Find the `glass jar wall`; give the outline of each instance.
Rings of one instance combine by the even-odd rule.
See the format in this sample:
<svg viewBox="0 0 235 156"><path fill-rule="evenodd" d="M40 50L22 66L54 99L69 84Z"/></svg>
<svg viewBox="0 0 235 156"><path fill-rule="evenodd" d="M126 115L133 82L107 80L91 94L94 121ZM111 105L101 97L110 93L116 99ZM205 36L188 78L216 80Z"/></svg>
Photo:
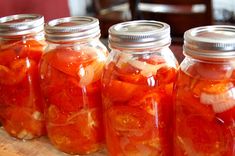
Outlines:
<svg viewBox="0 0 235 156"><path fill-rule="evenodd" d="M107 146L109 155L115 156L124 155L143 155L147 156L158 155L172 155L172 99L173 84L176 78L177 68L178 64L174 56L169 48L170 42L170 26L164 23L155 21L132 21L122 23L112 26L109 30L109 44L111 49L105 68L102 80L102 98L103 102L106 139Z"/></svg>
<svg viewBox="0 0 235 156"><path fill-rule="evenodd" d="M0 18L0 121L5 129L10 135L20 139L30 139L41 136L45 133L43 111L43 104L40 92L38 64L45 46L44 37L44 19L41 15L29 14L20 14Z"/></svg>
<svg viewBox="0 0 235 156"><path fill-rule="evenodd" d="M234 69L235 55L235 27L231 26L207 26L205 27L200 27L189 30L185 33L184 53L186 57L181 64L175 90L175 103L174 110L175 114L174 143L174 156L190 156L194 155L211 156L230 156L235 155L235 91L235 73Z"/></svg>
<svg viewBox="0 0 235 156"><path fill-rule="evenodd" d="M100 34L99 23L97 19L90 17L69 17L50 21L46 26L46 39L48 42L48 46L44 55L43 55L40 67L41 79L41 86L44 98L46 102L46 125L49 138L53 145L62 151L71 154L86 154L94 152L102 148L104 143L104 139L102 117L101 92L101 81L100 81L107 54L107 48L99 41Z"/></svg>

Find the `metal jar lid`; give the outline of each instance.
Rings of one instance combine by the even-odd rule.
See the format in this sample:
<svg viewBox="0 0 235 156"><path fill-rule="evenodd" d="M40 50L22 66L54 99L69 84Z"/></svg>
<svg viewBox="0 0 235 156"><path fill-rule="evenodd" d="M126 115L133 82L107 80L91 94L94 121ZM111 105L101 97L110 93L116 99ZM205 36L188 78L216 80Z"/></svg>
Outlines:
<svg viewBox="0 0 235 156"><path fill-rule="evenodd" d="M92 17L78 16L76 17L69 17L57 19L49 21L45 28L46 35L46 39L49 41L53 42L74 41L88 38L92 38L100 35L100 32L99 23L98 19Z"/></svg>
<svg viewBox="0 0 235 156"><path fill-rule="evenodd" d="M189 30L185 32L184 37L184 54L193 57L198 57L208 59L228 59L232 57L235 57L235 26L223 25L214 25L212 26L206 26L194 28Z"/></svg>
<svg viewBox="0 0 235 156"><path fill-rule="evenodd" d="M44 27L44 17L40 15L36 14L19 14L17 15L13 15L0 18L0 36L17 36L26 35L32 33L37 33L43 31Z"/></svg>
<svg viewBox="0 0 235 156"><path fill-rule="evenodd" d="M165 46L170 44L171 40L170 33L170 26L167 24L162 22L149 20L135 20L137 21L132 21L120 23L113 26L109 29L109 44L110 48L118 48L137 49L152 48Z"/></svg>

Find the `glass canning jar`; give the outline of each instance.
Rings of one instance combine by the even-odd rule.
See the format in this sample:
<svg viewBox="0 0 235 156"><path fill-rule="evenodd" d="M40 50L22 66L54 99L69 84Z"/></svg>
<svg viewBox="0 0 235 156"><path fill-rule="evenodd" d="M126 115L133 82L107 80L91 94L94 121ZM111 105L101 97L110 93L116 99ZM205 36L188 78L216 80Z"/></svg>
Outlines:
<svg viewBox="0 0 235 156"><path fill-rule="evenodd" d="M107 60L102 80L102 96L104 112L104 120L108 153L113 156L126 155L143 155L147 156L158 155L163 155L170 156L172 151L172 110L173 112L172 95L173 85L176 78L177 68L178 64L173 54L169 48L171 42L170 33L170 28L168 24L156 21L140 20L121 23L113 26L109 29L109 44L111 51Z"/></svg>
<svg viewBox="0 0 235 156"><path fill-rule="evenodd" d="M20 14L18 15L13 15L0 18L0 121L7 132L12 136L21 139L31 139L45 134L45 129L43 113L43 104L40 91L39 78L39 73L38 64L45 46L44 37L44 16L33 14Z"/></svg>
<svg viewBox="0 0 235 156"><path fill-rule="evenodd" d="M101 81L100 81L107 55L107 49L99 40L100 35L99 22L96 18L88 17L66 17L49 21L45 28L48 46L40 64L41 82L41 86L44 98L46 102L46 125L49 138L53 145L62 151L71 154L86 154L94 152L102 148L104 140L102 117L101 85Z"/></svg>
<svg viewBox="0 0 235 156"><path fill-rule="evenodd" d="M235 26L226 26L218 25L216 26L209 26L199 27L186 31L184 38L184 53L186 57L181 64L174 92L174 99L175 103L174 108L175 119L174 134L174 156L190 156L194 155L211 156L230 156L235 155L235 69Z"/></svg>

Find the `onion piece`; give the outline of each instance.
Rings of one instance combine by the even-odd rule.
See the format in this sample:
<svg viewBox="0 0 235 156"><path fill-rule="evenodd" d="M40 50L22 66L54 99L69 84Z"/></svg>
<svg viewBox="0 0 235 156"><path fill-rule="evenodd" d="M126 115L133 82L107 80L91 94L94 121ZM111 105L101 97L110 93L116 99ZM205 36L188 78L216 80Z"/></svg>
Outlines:
<svg viewBox="0 0 235 156"><path fill-rule="evenodd" d="M21 130L17 136L20 140L21 139L28 140L33 139L34 136L31 134L33 133L31 133L26 130L22 130L22 132Z"/></svg>
<svg viewBox="0 0 235 156"><path fill-rule="evenodd" d="M116 65L118 68L122 68L123 64L129 63L127 62L131 60L132 60L133 56L132 54L123 53L119 55Z"/></svg>
<svg viewBox="0 0 235 156"><path fill-rule="evenodd" d="M232 88L224 92L217 94L211 94L203 92L201 93L200 98L200 102L207 105L212 105L212 107L215 113L221 113L226 111L234 107L235 107L235 88Z"/></svg>
<svg viewBox="0 0 235 156"><path fill-rule="evenodd" d="M80 68L78 72L78 76L80 77L79 85L82 87L86 86L100 79L102 75L104 64L104 62L99 62L95 61L89 65L85 67Z"/></svg>
<svg viewBox="0 0 235 156"><path fill-rule="evenodd" d="M42 118L42 113L38 111L34 111L36 112L33 112L32 116L34 120L35 119L36 120L41 121L43 117Z"/></svg>
<svg viewBox="0 0 235 156"><path fill-rule="evenodd" d="M157 71L161 68L167 66L165 63L158 64L156 65L148 64L147 62L143 62L138 60L130 60L132 61L127 62L131 65L136 68L141 70L141 72L140 72L143 76L148 77L154 75L156 75Z"/></svg>

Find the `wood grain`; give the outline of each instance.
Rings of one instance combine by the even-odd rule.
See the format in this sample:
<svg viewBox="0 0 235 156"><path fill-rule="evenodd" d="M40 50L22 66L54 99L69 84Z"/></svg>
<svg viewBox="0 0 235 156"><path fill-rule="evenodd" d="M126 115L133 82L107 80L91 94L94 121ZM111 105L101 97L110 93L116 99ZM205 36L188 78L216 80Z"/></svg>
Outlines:
<svg viewBox="0 0 235 156"><path fill-rule="evenodd" d="M39 138L31 141L24 141L18 140L9 136L3 129L4 128L0 128L0 156L71 156L69 155L59 151L52 146L49 142L48 138L44 137ZM102 151L97 153L88 155L86 156L105 156L107 155L105 151Z"/></svg>

